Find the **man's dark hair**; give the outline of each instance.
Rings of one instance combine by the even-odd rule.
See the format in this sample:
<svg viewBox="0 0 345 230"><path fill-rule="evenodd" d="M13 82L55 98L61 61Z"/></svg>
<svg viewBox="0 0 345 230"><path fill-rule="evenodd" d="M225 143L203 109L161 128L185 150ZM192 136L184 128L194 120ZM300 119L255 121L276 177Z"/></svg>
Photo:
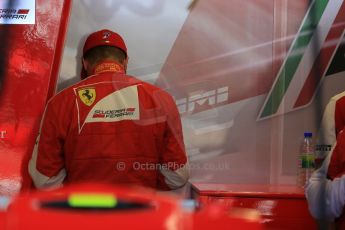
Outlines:
<svg viewBox="0 0 345 230"><path fill-rule="evenodd" d="M116 47L110 46L105 46L98 46L91 49L87 51L84 55L84 59L91 63L96 63L101 60L104 59L110 59L115 60L122 64L123 64L126 58L126 55L124 51Z"/></svg>

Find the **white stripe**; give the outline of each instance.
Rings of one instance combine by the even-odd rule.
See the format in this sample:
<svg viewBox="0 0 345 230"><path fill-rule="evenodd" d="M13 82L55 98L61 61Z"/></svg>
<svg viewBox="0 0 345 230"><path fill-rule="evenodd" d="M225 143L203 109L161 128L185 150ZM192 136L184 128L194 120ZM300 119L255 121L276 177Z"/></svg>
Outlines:
<svg viewBox="0 0 345 230"><path fill-rule="evenodd" d="M82 133L81 132L82 126L81 128L80 122L81 124L80 119L80 111L77 97L75 101L76 105L77 112L78 124L78 134Z"/></svg>
<svg viewBox="0 0 345 230"><path fill-rule="evenodd" d="M313 66L313 65L321 50L328 34L343 2L344 1L329 1L329 2L311 39L311 40L305 50L304 54L294 75L279 107L276 115L283 114L292 111L295 103Z"/></svg>

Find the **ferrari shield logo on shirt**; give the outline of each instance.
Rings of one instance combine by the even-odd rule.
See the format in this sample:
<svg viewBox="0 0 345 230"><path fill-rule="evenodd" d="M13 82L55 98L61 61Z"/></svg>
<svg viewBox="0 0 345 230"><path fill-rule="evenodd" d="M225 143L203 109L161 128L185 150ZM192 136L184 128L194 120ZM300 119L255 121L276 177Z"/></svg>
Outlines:
<svg viewBox="0 0 345 230"><path fill-rule="evenodd" d="M137 85L133 85L135 86L130 86L117 91L111 93L97 102L94 106L90 111L86 118L85 123L100 122L114 122L124 120L139 120L139 103L138 96Z"/></svg>
<svg viewBox="0 0 345 230"><path fill-rule="evenodd" d="M86 87L76 90L80 100L77 100L77 105L82 102L89 107L80 108L82 107L77 106L78 114L78 119L79 133L87 123L104 122L116 122L126 120L140 120L140 111L138 93L138 85L133 85L114 91L109 90L109 93L102 96L98 96L97 101L95 101L96 96L96 92L95 88L91 87ZM114 84L111 82L104 82L103 85ZM103 92L99 91L99 95L102 95Z"/></svg>
<svg viewBox="0 0 345 230"><path fill-rule="evenodd" d="M96 92L94 88L83 88L79 90L78 89L78 94L80 99L85 105L90 106L93 104L96 98Z"/></svg>

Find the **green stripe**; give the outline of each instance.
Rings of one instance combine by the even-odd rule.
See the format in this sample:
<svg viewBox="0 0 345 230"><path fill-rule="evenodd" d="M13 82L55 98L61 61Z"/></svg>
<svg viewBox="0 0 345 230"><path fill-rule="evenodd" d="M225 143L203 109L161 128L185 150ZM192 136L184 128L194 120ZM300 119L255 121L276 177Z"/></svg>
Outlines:
<svg viewBox="0 0 345 230"><path fill-rule="evenodd" d="M260 116L260 118L266 117L276 113L280 105L290 83L293 77L304 54L300 49L305 49L310 42L314 32L329 1L321 0L317 0L313 2L313 3L305 18L304 22L301 29L299 33L293 41L291 51L287 57L283 67L279 73L278 78L271 93L270 94L268 99Z"/></svg>
<svg viewBox="0 0 345 230"><path fill-rule="evenodd" d="M117 199L112 195L114 194L101 194L103 193L98 194L98 193L93 194L73 193L75 194L71 194L68 198L68 203L71 207L78 208L113 208L115 207L117 203Z"/></svg>

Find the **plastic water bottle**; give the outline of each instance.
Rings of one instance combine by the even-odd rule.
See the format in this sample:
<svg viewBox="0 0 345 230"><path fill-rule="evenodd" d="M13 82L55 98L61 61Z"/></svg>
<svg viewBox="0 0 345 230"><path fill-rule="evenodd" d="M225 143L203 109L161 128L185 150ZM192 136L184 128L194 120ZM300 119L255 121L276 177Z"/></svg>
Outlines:
<svg viewBox="0 0 345 230"><path fill-rule="evenodd" d="M303 187L306 183L315 169L315 155L313 142L312 137L312 133L310 132L305 132L304 134L304 138L302 143L298 160L298 171L297 182L298 186Z"/></svg>

